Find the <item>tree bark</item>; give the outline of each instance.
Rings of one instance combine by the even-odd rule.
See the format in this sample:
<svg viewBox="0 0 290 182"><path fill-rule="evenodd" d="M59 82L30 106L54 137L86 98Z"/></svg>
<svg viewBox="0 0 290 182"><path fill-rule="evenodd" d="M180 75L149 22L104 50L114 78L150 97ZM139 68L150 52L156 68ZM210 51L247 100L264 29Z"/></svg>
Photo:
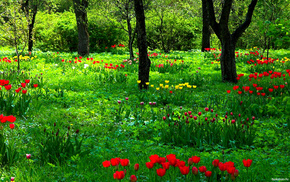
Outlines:
<svg viewBox="0 0 290 182"><path fill-rule="evenodd" d="M132 35L132 29L131 22L128 16L127 18L127 24L128 30L129 42L129 46L130 60L133 60L134 59L133 48L133 42L134 38L133 36L135 35Z"/></svg>
<svg viewBox="0 0 290 182"><path fill-rule="evenodd" d="M33 38L32 40L33 35L33 31L35 22L36 16L38 9L38 8L36 5L33 9L33 13L31 23L29 23L28 28L29 28L28 37L28 51L31 52L33 48Z"/></svg>
<svg viewBox="0 0 290 182"><path fill-rule="evenodd" d="M78 54L82 56L90 55L89 54L89 40L88 25L88 21L86 8L88 7L88 0L73 0L74 8L76 17L78 32Z"/></svg>
<svg viewBox="0 0 290 182"><path fill-rule="evenodd" d="M207 7L209 18L209 23L219 39L222 45L222 51L220 60L221 64L222 76L222 80L229 82L237 83L237 75L235 61L235 47L238 40L246 29L247 29L251 22L253 12L257 3L257 0L252 0L249 6L245 21L231 34L229 30L228 25L229 17L233 0L225 0L223 6L221 16L219 23L217 23L214 10L213 1L211 0L201 0L205 2Z"/></svg>
<svg viewBox="0 0 290 182"><path fill-rule="evenodd" d="M206 51L205 48L210 48L210 38L211 34L210 31L208 11L207 9L206 2L204 1L202 1L202 8L203 18L203 22L202 39L202 47L201 51L203 52Z"/></svg>
<svg viewBox="0 0 290 182"><path fill-rule="evenodd" d="M134 0L134 7L136 16L137 36L138 45L139 53L139 66L138 77L140 81L141 79L141 83L139 83L139 88L142 89L147 89L148 87L148 85L146 85L146 82L149 82L149 74L151 61L150 60L148 57L147 46L146 27L145 22L145 17L143 5L143 0Z"/></svg>

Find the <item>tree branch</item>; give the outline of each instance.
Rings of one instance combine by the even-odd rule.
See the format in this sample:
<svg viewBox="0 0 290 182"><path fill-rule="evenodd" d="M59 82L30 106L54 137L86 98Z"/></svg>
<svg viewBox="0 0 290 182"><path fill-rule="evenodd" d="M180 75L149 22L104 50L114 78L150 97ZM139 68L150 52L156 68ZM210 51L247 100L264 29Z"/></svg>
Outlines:
<svg viewBox="0 0 290 182"><path fill-rule="evenodd" d="M248 11L246 17L246 18L243 24L242 24L234 31L232 35L234 43L236 43L241 36L244 31L248 28L251 22L253 13L258 0L252 0L251 4L248 7Z"/></svg>
<svg viewBox="0 0 290 182"><path fill-rule="evenodd" d="M209 23L212 28L218 37L220 38L221 34L220 33L220 24L216 22L216 19L214 10L213 1L211 0L202 0L207 2L206 3L206 4L208 8L206 9L208 9Z"/></svg>
<svg viewBox="0 0 290 182"><path fill-rule="evenodd" d="M229 16L231 9L233 0L225 0L225 1L224 5L222 9L222 13L220 19L219 24L221 24L221 27L228 27Z"/></svg>

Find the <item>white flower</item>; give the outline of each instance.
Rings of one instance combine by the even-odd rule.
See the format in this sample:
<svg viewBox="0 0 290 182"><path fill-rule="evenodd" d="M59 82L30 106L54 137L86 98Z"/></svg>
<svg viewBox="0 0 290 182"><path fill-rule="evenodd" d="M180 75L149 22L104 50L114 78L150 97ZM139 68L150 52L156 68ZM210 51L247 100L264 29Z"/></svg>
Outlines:
<svg viewBox="0 0 290 182"><path fill-rule="evenodd" d="M89 65L88 64L84 64L84 68L87 68Z"/></svg>
<svg viewBox="0 0 290 182"><path fill-rule="evenodd" d="M75 67L72 67L72 69L75 69Z"/></svg>

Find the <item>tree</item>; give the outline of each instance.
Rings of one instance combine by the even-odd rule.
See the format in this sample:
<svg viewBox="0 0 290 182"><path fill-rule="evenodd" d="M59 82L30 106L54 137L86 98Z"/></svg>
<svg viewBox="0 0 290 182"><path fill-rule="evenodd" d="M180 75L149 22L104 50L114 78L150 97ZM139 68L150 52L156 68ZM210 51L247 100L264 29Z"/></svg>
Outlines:
<svg viewBox="0 0 290 182"><path fill-rule="evenodd" d="M146 28L145 21L145 17L143 4L143 0L134 0L134 7L136 16L137 36L137 43L139 51L139 64L138 79L141 80L141 83L139 83L139 88L142 89L147 89L148 87L148 85L146 85L146 82L149 82L149 74L151 62L149 58L148 59L147 45Z"/></svg>
<svg viewBox="0 0 290 182"><path fill-rule="evenodd" d="M33 48L33 32L36 16L36 15L38 11L38 7L42 4L43 0L24 0L21 4L21 8L24 13L25 13L28 23L28 51L31 52Z"/></svg>
<svg viewBox="0 0 290 182"><path fill-rule="evenodd" d="M228 26L229 18L233 1L234 0L224 0L221 16L219 22L216 21L214 9L213 2L212 0L202 0L206 1L207 9L208 7L209 21L210 25L221 42L222 48L221 56L220 60L221 64L222 80L224 81L236 83L237 81L237 76L235 60L235 47L238 40L246 29L248 28L251 22L253 13L258 0L252 0L249 6L248 5L248 10L245 21L231 34Z"/></svg>
<svg viewBox="0 0 290 182"><path fill-rule="evenodd" d="M128 44L130 56L130 60L132 60L134 59L133 48L133 44L136 32L136 27L133 33L132 23L131 22L134 17L135 19L135 16L133 0L111 0L112 3L116 6L118 10L115 14L117 16L121 26L123 30L125 30L128 34L129 39ZM126 20L127 27L125 28L122 23L122 20Z"/></svg>
<svg viewBox="0 0 290 182"><path fill-rule="evenodd" d="M78 32L78 54L82 56L89 55L89 42L88 23L87 12L86 10L89 4L88 0L73 0L73 4L76 17Z"/></svg>
<svg viewBox="0 0 290 182"><path fill-rule="evenodd" d="M202 11L203 21L202 38L202 47L201 51L204 52L205 50L205 48L210 48L210 37L211 35L209 23L209 17L207 8L206 3L207 2L203 0L202 3Z"/></svg>
<svg viewBox="0 0 290 182"><path fill-rule="evenodd" d="M2 39L15 48L15 52L17 57L17 63L18 61L17 68L19 74L20 72L20 61L19 56L23 53L25 48L26 48L28 40L28 23L27 18L21 9L21 7L22 1L15 1L13 2L7 1L2 4L0 2L0 6L2 10L2 12L0 15L0 25L1 32L4 34L0 37L0 41Z"/></svg>

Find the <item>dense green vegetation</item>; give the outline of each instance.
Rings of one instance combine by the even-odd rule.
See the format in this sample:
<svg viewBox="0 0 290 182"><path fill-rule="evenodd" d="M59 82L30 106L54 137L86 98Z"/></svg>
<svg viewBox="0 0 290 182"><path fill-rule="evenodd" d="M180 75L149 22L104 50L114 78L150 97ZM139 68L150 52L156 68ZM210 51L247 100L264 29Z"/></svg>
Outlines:
<svg viewBox="0 0 290 182"><path fill-rule="evenodd" d="M150 52L152 63L150 77L149 90L139 91L137 87L137 64L126 60L127 54L113 54L109 53L93 54L89 58L78 58L76 54L35 52L22 58L23 72L19 75L15 74L17 65L10 51L1 49L1 79L9 80L13 88L9 91L2 85L0 101L6 103L6 107L14 107L13 114L9 108L1 107L4 116L11 114L16 116L15 127L12 131L6 123L2 123L7 144L16 155L5 164L2 155L2 175L4 182L15 176L15 181L86 181L113 181L114 167L104 168L101 162L118 157L130 160L130 165L127 169L126 180L134 173L134 164L139 162L140 168L137 174L138 181L152 181L157 178L156 169L162 167L155 164L154 170L148 170L145 164L151 155L156 154L164 157L169 154L176 154L176 157L187 162L188 158L195 155L201 157L200 163L195 165L197 167L204 166L215 175L218 170L211 164L214 159L218 159L222 162L233 161L239 172L237 180L269 181L273 178L289 178L289 77L289 58L289 50L272 51L271 57L279 59L270 64L257 64L253 67L246 62L256 57L250 50L240 50L237 59L238 74L243 73L238 83L239 89L233 90L235 85L221 82L219 67L215 57L220 52L202 53L198 51L188 52L175 52L169 54ZM267 76L257 76L259 80L249 82L249 75L255 72L261 73L266 72L281 72L285 77L272 79ZM184 181L180 171L171 167L164 177L167 181L175 176L178 181ZM257 96L253 83L264 88L265 96ZM243 159L252 159L253 162L248 172L242 163ZM26 106L17 104L21 98L31 102ZM249 86L254 93L250 94L242 89L241 86ZM241 121L245 122L243 126L251 135L243 133ZM116 52L123 52L123 47L116 47ZM30 80L24 89L22 84L28 79ZM32 154L28 161L24 154ZM229 115L227 121L223 122L225 115ZM10 103L6 96L13 96ZM273 82L281 91L273 88ZM187 179L194 177L191 171ZM220 132L218 128L231 133ZM200 178L205 178L203 174L199 172ZM272 88L275 92L269 92L268 88ZM19 93L14 90L22 87ZM198 116L196 120L189 115ZM22 90L29 90L23 95ZM255 53L262 50L253 49ZM241 95L236 92L243 91ZM207 106L209 111L204 111ZM202 112L200 117L197 112ZM124 169L120 166L119 171ZM282 90L281 85L285 86Z"/></svg>
<svg viewBox="0 0 290 182"><path fill-rule="evenodd" d="M289 29L290 25L289 2L285 0L262 0L258 1L250 26L236 44L236 53L232 45L232 60L223 59L220 42L211 28L211 47L201 53L202 29L202 12L201 1L144 0L148 51L148 55L151 61L149 82L140 77L139 52L137 48L137 41L136 26L136 19L132 0L81 1L73 0L17 0L0 2L0 104L0 181L99 181L169 181L273 181L289 180L290 152L290 72ZM83 49L83 57L78 55L80 43L78 31L82 28L77 24L75 11L87 3L89 44L89 56ZM229 22L231 34L244 20L250 0L235 0L232 5ZM233 73L232 83L222 82L221 65L230 61L234 62L238 74ZM224 8L224 1L213 1L217 22L221 15L220 11ZM130 56L130 40L134 50ZM143 53L146 59L146 53L140 51L140 62ZM73 6L73 2L78 2L79 7ZM142 83L145 89L138 89ZM28 50L33 45L33 51Z"/></svg>

